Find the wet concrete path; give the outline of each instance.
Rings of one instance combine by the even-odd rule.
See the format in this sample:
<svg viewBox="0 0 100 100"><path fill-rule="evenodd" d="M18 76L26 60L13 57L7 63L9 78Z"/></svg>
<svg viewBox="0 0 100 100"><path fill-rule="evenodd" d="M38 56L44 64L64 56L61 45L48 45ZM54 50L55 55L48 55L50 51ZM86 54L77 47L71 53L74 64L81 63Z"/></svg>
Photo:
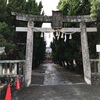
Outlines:
<svg viewBox="0 0 100 100"><path fill-rule="evenodd" d="M85 84L84 80L83 79L82 75L78 74L74 72L69 71L64 68L53 63L46 63L48 64L43 64L42 67L41 65L39 69L33 70L32 77L32 85L60 85L64 84L62 85L66 84L64 85L79 84Z"/></svg>
<svg viewBox="0 0 100 100"><path fill-rule="evenodd" d="M30 87L21 89L20 91L16 91L14 94L13 100L100 100L100 86L96 86L88 85L84 82L83 78L80 74L73 72L71 72L62 67L56 65L52 63L48 64L44 64L37 69L34 70L32 74L32 83Z"/></svg>

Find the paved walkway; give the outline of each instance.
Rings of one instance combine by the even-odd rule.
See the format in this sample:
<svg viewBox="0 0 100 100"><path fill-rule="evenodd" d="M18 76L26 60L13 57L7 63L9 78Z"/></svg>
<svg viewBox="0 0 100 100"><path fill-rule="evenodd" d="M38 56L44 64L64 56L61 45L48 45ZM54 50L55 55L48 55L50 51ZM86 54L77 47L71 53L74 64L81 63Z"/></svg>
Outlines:
<svg viewBox="0 0 100 100"><path fill-rule="evenodd" d="M77 73L68 71L64 68L56 65L52 63L48 64L44 64L37 69L34 70L32 74L32 83L30 87L22 89L23 90L17 91L14 94L13 100L100 100L100 86L96 86L88 85L84 82L83 77Z"/></svg>

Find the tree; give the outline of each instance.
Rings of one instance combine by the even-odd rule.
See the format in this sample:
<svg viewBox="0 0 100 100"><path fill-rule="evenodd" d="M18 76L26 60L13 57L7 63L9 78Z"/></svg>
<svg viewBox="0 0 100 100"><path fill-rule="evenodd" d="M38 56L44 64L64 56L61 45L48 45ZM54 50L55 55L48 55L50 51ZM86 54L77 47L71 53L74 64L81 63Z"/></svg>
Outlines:
<svg viewBox="0 0 100 100"><path fill-rule="evenodd" d="M90 0L91 6L91 15L92 17L99 16L100 16L100 1L98 0Z"/></svg>
<svg viewBox="0 0 100 100"><path fill-rule="evenodd" d="M14 44L14 53L13 58L16 59L25 59L25 52L26 44L25 46L26 40L26 33L16 33L15 31L15 27L18 26L25 26L25 27L27 26L27 22L25 22L17 21L14 16L11 15L11 11L22 13L30 14L39 15L44 14L40 11L42 11L42 6L43 8L41 1L39 4L35 1L37 0L28 0L28 2L25 1L27 0L9 0L9 2L10 3L6 4L5 0L0 0L0 3L3 5L0 5L1 16L0 17L0 22L4 22L0 27L1 36L2 42L3 40L5 45L6 43L6 41L11 44L10 46L12 49L12 44ZM33 62L35 62L42 61L44 56L45 46L45 42L39 37L34 41L34 47L37 44L39 44L39 46L35 48L33 48L34 50L32 51L37 51L36 55L35 52L33 58L33 59L36 58L38 54L38 51L42 57L38 57L35 61L33 60ZM41 27L42 23L35 23L35 27ZM36 33L34 37L35 37L40 36L40 33ZM40 44L42 44L43 42L43 44L40 49ZM2 31L2 29L6 28L5 29L7 30ZM4 27L4 28L1 27L5 26Z"/></svg>
<svg viewBox="0 0 100 100"><path fill-rule="evenodd" d="M57 44L55 41L57 41L55 37L55 39L54 43L52 45L53 47L51 48L55 48L54 47L56 48L54 58L57 58L58 57L57 52L58 52L58 48L57 48L55 47L60 47L63 48L63 51L66 50L63 55L65 56L62 56L61 61L64 59L66 62L68 67L68 65L69 61L71 65L73 65L72 62L73 64L72 60L75 59L77 66L83 68L81 67L82 65L82 55L81 46L80 37L80 33L74 32L76 33L72 35L73 39L71 40L69 40L69 35L67 35L66 45L65 46L67 47L62 47L62 45L66 44L64 43L60 44L62 43ZM91 7L91 2L88 0L60 0L60 1L57 8L62 11L65 16L81 15L90 15L91 11L90 13ZM98 40L98 35L95 33L89 33L88 35L89 45L90 53L90 57L93 58L97 57L95 50L95 46ZM80 27L79 24L80 23L66 23L62 26L65 27ZM96 24L92 23L87 23L88 28L89 27L92 26L96 26ZM60 53L59 56L62 52L60 49ZM94 39L92 38L95 37Z"/></svg>

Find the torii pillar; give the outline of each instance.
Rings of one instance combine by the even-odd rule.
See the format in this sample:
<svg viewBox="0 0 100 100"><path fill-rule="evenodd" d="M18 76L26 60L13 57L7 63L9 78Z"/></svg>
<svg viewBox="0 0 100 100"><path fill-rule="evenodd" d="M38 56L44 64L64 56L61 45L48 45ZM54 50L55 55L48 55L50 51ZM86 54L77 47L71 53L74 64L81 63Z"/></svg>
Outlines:
<svg viewBox="0 0 100 100"><path fill-rule="evenodd" d="M84 79L87 84L91 84L91 72L90 59L89 55L88 42L86 29L86 25L85 21L81 21L83 22L80 22L81 36L81 42L82 52L83 64L84 78Z"/></svg>
<svg viewBox="0 0 100 100"><path fill-rule="evenodd" d="M32 69L32 65L33 51L33 35L34 37L33 29L34 25L33 21L29 20L28 22L27 29L28 27L27 35L26 48L26 58L25 67L26 65L25 72L25 86L28 87L31 83L31 79Z"/></svg>

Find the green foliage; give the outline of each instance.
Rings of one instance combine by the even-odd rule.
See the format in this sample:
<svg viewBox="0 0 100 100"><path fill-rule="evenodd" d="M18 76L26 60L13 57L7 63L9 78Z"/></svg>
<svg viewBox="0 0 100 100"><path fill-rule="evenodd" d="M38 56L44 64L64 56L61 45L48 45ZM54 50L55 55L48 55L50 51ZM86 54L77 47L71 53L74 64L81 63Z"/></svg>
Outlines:
<svg viewBox="0 0 100 100"><path fill-rule="evenodd" d="M45 55L46 43L44 42L44 38L40 38L40 33L37 34L39 35L35 35L34 40L35 38L34 43L34 50L33 54L34 52L33 56L34 54L33 59L33 66L34 64L33 69L36 65L37 67L41 62L42 64L43 59L44 61Z"/></svg>
<svg viewBox="0 0 100 100"><path fill-rule="evenodd" d="M12 48L15 48L15 44L13 44L12 38L13 36L10 32L8 25L4 22L0 22L0 47L4 46L5 48L6 46L6 50L8 50Z"/></svg>
<svg viewBox="0 0 100 100"><path fill-rule="evenodd" d="M89 0L82 0L82 2L79 1L81 0L60 0L60 1L58 5L58 9L62 11L63 11L64 14L67 15L65 14L70 15L80 15L89 14L90 12L90 4Z"/></svg>
<svg viewBox="0 0 100 100"><path fill-rule="evenodd" d="M22 13L37 15L39 15L44 14L40 11L42 11L42 6L43 8L41 1L39 4L35 1L37 0L28 0L28 2L25 1L27 0L9 0L9 2L10 3L6 4L6 0L0 0L0 5L1 3L0 8L0 46L5 46L6 48L6 52L8 53L10 49L14 49L14 51L12 55L10 57L10 54L8 59L25 59L26 39L26 33L16 33L15 31L15 27L17 26L21 27L19 26L25 27L27 26L27 22L25 22L17 21L14 16L11 15L11 11ZM36 58L36 57L38 58L34 61L34 59L33 62L37 62L41 61L41 63L44 57L45 47L45 43L42 38L42 41L40 37L38 37L38 38L34 40L34 47L37 44L39 44L39 46L32 49L35 49L32 51L36 52L36 54L34 53L33 59ZM35 27L41 27L42 23L35 23ZM40 34L39 32L37 35L36 33L34 37L37 37L38 34ZM41 44L43 45L40 45Z"/></svg>
<svg viewBox="0 0 100 100"><path fill-rule="evenodd" d="M91 17L93 17L100 16L100 0L90 0L91 4Z"/></svg>
<svg viewBox="0 0 100 100"><path fill-rule="evenodd" d="M67 36L67 40L64 42L62 42L61 35L58 40L56 36L55 35L54 41L51 45L53 52L52 51L53 60L58 63L65 66L63 63L66 61L67 65L67 68L69 63L73 63L72 60L75 59L77 66L80 67L82 66L82 53L81 48L80 33L77 33L77 32L72 35L72 38L73 36L72 40L69 40L69 35L65 35ZM82 15L90 15L91 11L92 13L91 6L92 8L94 4L95 6L94 8L97 15L99 12L100 4L99 4L100 2L98 2L94 0L91 1L91 2L88 0L60 0L57 8L62 11L65 16L69 16ZM87 26L90 27L98 27L98 33L88 33L88 39L90 55L91 58L95 58L97 57L97 53L96 52L95 47L99 40L100 43L100 36L99 34L100 30L99 32L100 27L99 23L95 23L97 22L93 23L87 23ZM79 23L64 23L63 27L80 27ZM73 66L73 65L74 64L70 65ZM93 4L90 3L92 2ZM97 24L98 26L95 25ZM94 2L96 3L93 3ZM98 10L98 13L97 12Z"/></svg>

